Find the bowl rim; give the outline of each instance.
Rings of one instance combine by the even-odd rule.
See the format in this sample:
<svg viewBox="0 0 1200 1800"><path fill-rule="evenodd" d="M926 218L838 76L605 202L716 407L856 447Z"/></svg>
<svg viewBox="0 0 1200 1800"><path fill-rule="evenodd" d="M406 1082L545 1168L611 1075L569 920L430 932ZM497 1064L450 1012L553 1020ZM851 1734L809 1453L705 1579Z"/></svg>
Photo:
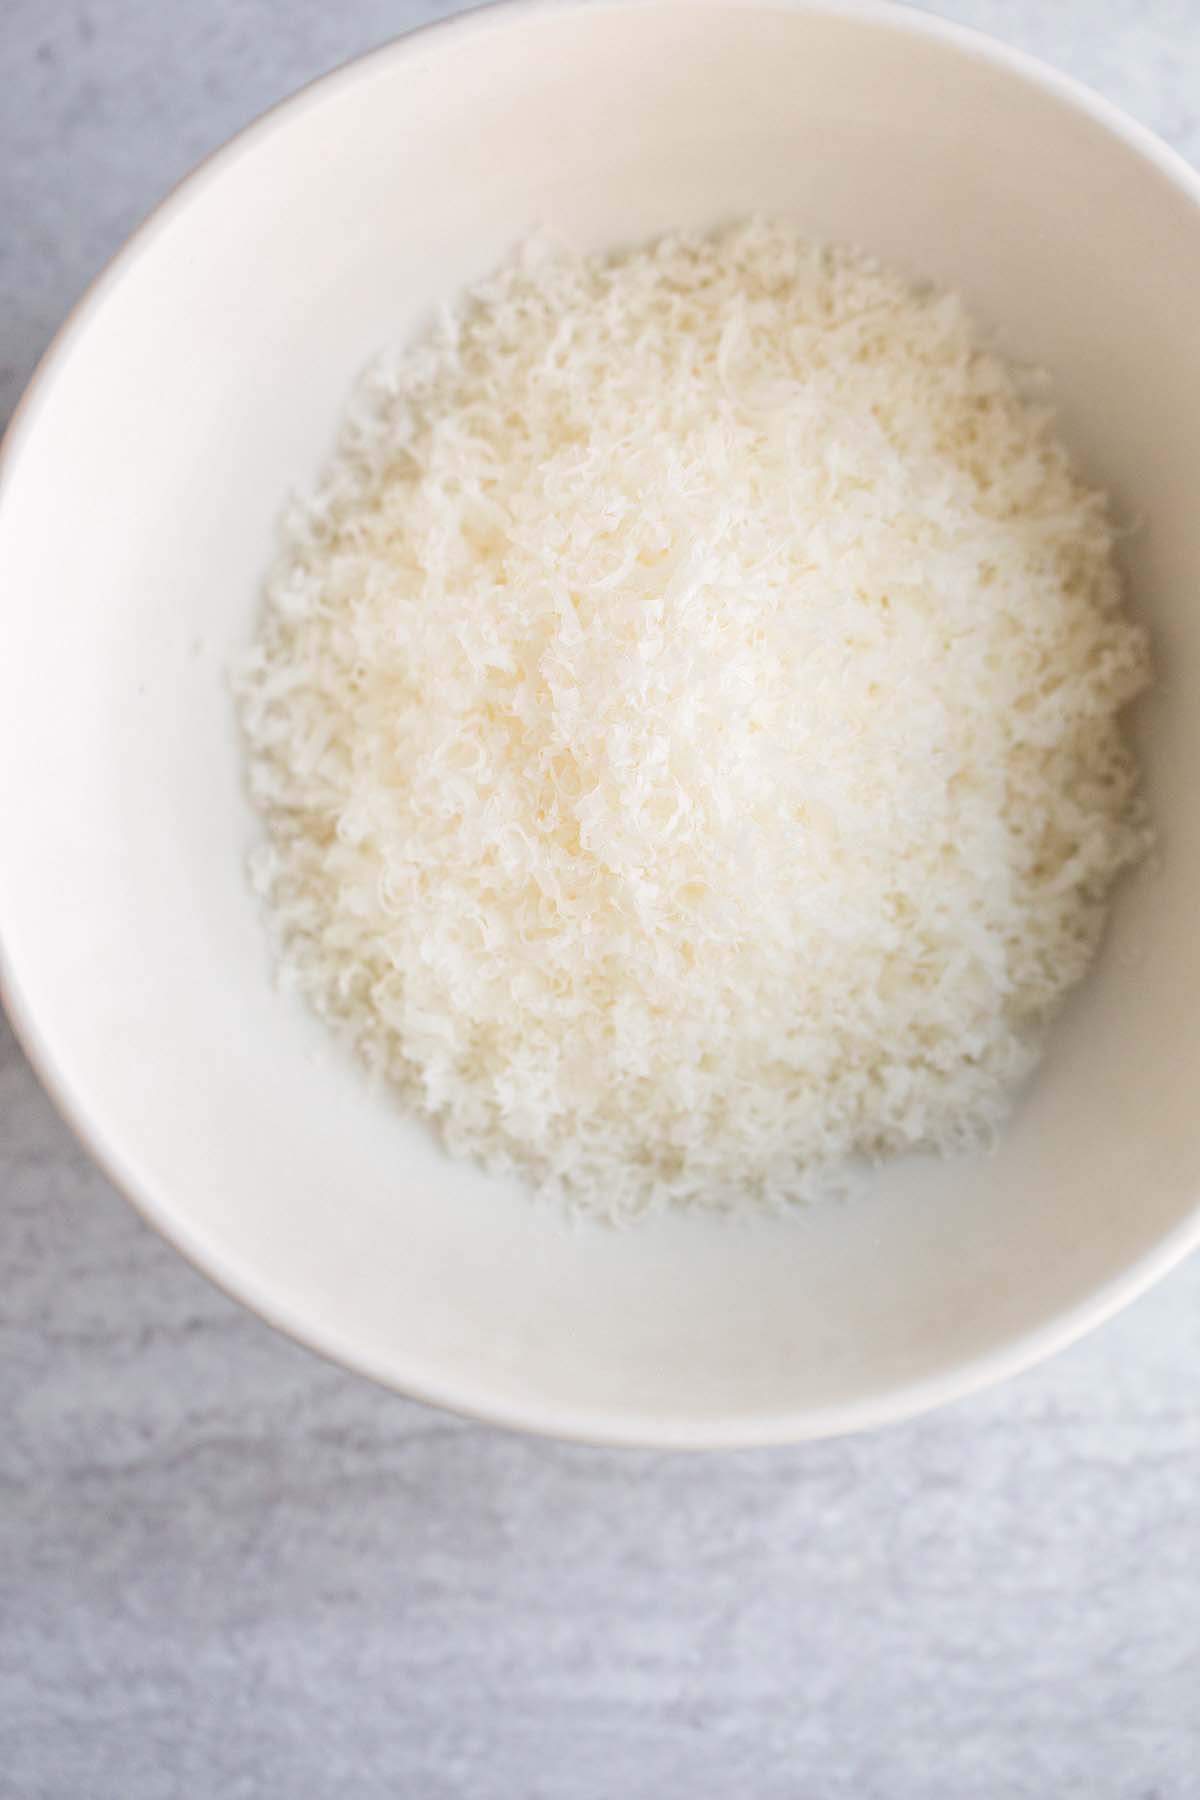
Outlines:
<svg viewBox="0 0 1200 1800"><path fill-rule="evenodd" d="M170 1199L138 1174L132 1157L116 1142L66 1076L25 992L0 919L0 997L16 1040L59 1114L103 1173L149 1225L217 1288L302 1347L391 1391L478 1422L555 1439L616 1448L707 1450L779 1446L847 1434L909 1419L1020 1374L1073 1343L1142 1295L1200 1243L1200 1194L1190 1213L1125 1269L1078 1302L995 1349L931 1375L837 1405L728 1414L719 1409L684 1417L510 1400L481 1382L442 1381L405 1370L402 1358L365 1352L273 1292L262 1274L240 1267L174 1212ZM87 285L49 341L15 406L0 445L0 533L15 468L57 381L69 373L71 352L104 302L134 265L152 250L160 231L195 195L296 113L385 61L402 61L425 53L432 40L451 42L563 13L562 0L486 0L468 10L418 26L334 66L278 100L219 145L169 188ZM1152 131L1087 84L980 30L891 0L572 0L583 11L743 10L747 13L792 13L816 19L850 19L904 37L931 40L1014 76L1099 125L1155 170L1200 210L1200 173Z"/></svg>

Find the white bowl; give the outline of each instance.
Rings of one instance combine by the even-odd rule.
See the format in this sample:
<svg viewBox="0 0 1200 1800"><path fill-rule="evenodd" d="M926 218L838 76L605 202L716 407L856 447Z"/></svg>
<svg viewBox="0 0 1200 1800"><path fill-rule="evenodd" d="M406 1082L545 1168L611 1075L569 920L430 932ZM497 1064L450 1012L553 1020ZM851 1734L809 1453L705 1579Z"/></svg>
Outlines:
<svg viewBox="0 0 1200 1800"><path fill-rule="evenodd" d="M3 974L9 1006L31 1056L74 1127L146 1216L216 1280L272 1322L343 1363L427 1400L547 1433L629 1443L711 1446L771 1442L848 1430L914 1412L1023 1367L1093 1325L1152 1281L1200 1237L1200 921L1200 504L1200 182L1174 155L1100 100L1028 59L901 7L640 0L591 6L511 5L417 34L319 82L241 135L176 192L93 287L42 367L7 441L0 511ZM1011 350L1054 371L1067 434L1137 532L1127 542L1135 605L1152 626L1163 682L1142 729L1163 870L1126 884L1101 961L1056 1033L1050 1056L995 1157L891 1166L856 1204L734 1227L674 1217L628 1233L565 1229L521 1194L454 1162L364 1084L310 1017L274 991L263 929L243 873L255 826L246 801L226 669L250 633L284 495L321 466L351 382L377 347L408 332L539 223L591 248L755 211L791 216L816 238L852 240L963 292Z"/></svg>

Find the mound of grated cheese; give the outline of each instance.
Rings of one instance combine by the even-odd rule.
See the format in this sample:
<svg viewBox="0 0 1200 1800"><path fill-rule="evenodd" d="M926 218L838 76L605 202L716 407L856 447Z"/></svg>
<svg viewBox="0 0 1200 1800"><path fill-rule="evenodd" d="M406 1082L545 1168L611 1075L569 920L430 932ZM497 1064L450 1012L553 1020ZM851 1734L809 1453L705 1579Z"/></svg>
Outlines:
<svg viewBox="0 0 1200 1800"><path fill-rule="evenodd" d="M293 515L240 691L254 793L268 836L257 866L288 977L460 1152L614 1220L672 1201L721 1208L812 1197L849 1158L970 1145L993 1131L1036 1056L1047 1022L1094 953L1109 885L1148 840L1117 713L1149 680L1144 634L1123 616L1104 499L1075 475L1034 379L981 346L957 297L918 288L858 253L810 245L785 226L758 222L600 259L535 244L471 292L425 342L384 357L367 378L324 484Z"/></svg>

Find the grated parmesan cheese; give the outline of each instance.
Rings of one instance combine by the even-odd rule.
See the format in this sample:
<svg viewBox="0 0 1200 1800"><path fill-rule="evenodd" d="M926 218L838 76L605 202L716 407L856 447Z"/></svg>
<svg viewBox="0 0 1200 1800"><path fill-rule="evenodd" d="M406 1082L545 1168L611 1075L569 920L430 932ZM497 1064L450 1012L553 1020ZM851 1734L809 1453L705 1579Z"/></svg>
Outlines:
<svg viewBox="0 0 1200 1800"><path fill-rule="evenodd" d="M1149 680L1144 634L1123 616L1104 501L1074 474L1035 384L978 343L958 298L918 288L857 253L810 246L785 226L755 223L601 260L532 245L469 295L427 341L387 356L370 373L320 491L294 512L240 692L254 791L268 834L258 869L289 978L461 1153L525 1175L582 1210L621 1220L668 1201L719 1207L810 1198L848 1158L971 1145L994 1130L1036 1057L1047 1023L1095 950L1109 884L1147 842L1118 712Z"/></svg>

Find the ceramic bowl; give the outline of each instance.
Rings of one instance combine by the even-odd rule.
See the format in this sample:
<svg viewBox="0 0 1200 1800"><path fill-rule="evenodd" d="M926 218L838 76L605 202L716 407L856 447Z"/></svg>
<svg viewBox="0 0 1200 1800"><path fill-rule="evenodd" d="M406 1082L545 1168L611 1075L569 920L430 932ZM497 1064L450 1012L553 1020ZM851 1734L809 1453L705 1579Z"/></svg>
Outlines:
<svg viewBox="0 0 1200 1800"><path fill-rule="evenodd" d="M0 670L0 929L6 1002L32 1059L74 1128L133 1202L196 1264L265 1318L341 1363L431 1402L546 1433L629 1444L718 1446L795 1440L894 1420L1020 1369L1098 1322L1168 1268L1199 1237L1200 1115L1200 504L1200 182L1168 149L1095 96L1021 55L902 7L710 0L600 0L599 5L511 4L415 34L327 77L261 119L183 184L123 250L71 318L36 377L7 439L0 496L0 578L6 628ZM734 1225L674 1216L628 1232L566 1228L521 1191L446 1158L426 1132L378 1095L298 1004L279 993L244 865L254 836L227 673L251 633L284 499L324 462L350 385L378 347L404 337L538 225L591 249L756 212L785 215L817 239L851 241L961 292L1009 351L1052 370L1067 436L1124 521L1132 605L1152 628L1160 682L1137 722L1162 852L1155 874L1125 883L1100 960L1055 1031L1049 1055L994 1156L891 1165L853 1203Z"/></svg>

